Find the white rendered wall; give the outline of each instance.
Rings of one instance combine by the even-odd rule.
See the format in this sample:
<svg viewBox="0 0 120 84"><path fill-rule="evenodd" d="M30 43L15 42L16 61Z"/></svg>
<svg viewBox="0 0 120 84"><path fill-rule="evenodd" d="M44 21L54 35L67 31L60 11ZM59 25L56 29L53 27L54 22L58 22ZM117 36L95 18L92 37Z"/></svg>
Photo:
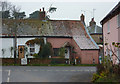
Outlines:
<svg viewBox="0 0 120 84"><path fill-rule="evenodd" d="M0 40L2 40L2 49L1 48L0 53L0 58L13 58L14 56L14 49L12 52L12 57L11 54L11 47L14 47L14 42L13 44L14 40L13 38L0 38ZM24 44L29 40L36 39L34 38L17 38L17 50L19 45L23 45L28 48L28 50L25 54L25 58L28 53L28 57L31 58L33 57L31 56L29 56L29 49L27 45ZM40 46L39 45L35 45L35 53L38 53L39 51ZM3 49L4 51L4 55L2 50ZM18 49L17 51L17 55L18 55ZM17 56L17 57L18 57L19 56Z"/></svg>
<svg viewBox="0 0 120 84"><path fill-rule="evenodd" d="M11 53L11 47L13 47L13 38L0 38L1 41L2 39L2 49L0 51L0 55L2 55L0 58L13 58L13 54L14 54L12 50L12 56ZM3 53L4 50L4 55ZM2 50L3 48L3 52Z"/></svg>

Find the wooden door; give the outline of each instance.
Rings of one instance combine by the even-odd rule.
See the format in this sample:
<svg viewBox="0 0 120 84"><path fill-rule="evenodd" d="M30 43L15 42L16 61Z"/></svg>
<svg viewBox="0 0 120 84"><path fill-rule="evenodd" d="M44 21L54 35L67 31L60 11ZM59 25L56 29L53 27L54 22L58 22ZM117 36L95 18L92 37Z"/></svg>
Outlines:
<svg viewBox="0 0 120 84"><path fill-rule="evenodd" d="M24 51L25 47L26 46L21 45L23 46L18 46L18 52L19 58L24 58L24 54L25 50Z"/></svg>

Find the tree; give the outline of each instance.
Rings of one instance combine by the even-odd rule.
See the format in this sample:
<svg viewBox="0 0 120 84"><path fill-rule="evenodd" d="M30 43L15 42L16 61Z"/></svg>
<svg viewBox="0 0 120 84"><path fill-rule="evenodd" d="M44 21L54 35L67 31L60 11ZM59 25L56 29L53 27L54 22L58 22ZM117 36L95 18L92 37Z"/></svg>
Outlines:
<svg viewBox="0 0 120 84"><path fill-rule="evenodd" d="M12 17L14 19L22 19L26 16L25 13L26 12L20 12L21 8L16 6L17 5L13 5L11 9Z"/></svg>
<svg viewBox="0 0 120 84"><path fill-rule="evenodd" d="M14 18L22 19L26 16L25 13L26 12L14 12L13 15Z"/></svg>
<svg viewBox="0 0 120 84"><path fill-rule="evenodd" d="M7 11L2 11L2 18L6 19L10 17L10 13L9 10Z"/></svg>
<svg viewBox="0 0 120 84"><path fill-rule="evenodd" d="M38 54L39 58L48 58L48 57L53 55L53 51L51 43L47 42L48 43L44 44Z"/></svg>
<svg viewBox="0 0 120 84"><path fill-rule="evenodd" d="M48 12L52 13L56 11L57 8L55 7L50 7L48 11Z"/></svg>
<svg viewBox="0 0 120 84"><path fill-rule="evenodd" d="M52 13L56 11L57 8L56 7L52 7L52 3L47 12L47 14L46 18L50 18L50 14L49 16L48 13Z"/></svg>
<svg viewBox="0 0 120 84"><path fill-rule="evenodd" d="M4 1L0 1L0 5L1 9L0 12L2 12L2 18L6 18L4 19L8 18L17 19L24 19L25 15L26 17L25 12L20 12L21 8L20 7L10 3L11 2Z"/></svg>
<svg viewBox="0 0 120 84"><path fill-rule="evenodd" d="M6 11L11 10L12 4L10 2L4 1L0 1L0 5L1 9L0 11Z"/></svg>

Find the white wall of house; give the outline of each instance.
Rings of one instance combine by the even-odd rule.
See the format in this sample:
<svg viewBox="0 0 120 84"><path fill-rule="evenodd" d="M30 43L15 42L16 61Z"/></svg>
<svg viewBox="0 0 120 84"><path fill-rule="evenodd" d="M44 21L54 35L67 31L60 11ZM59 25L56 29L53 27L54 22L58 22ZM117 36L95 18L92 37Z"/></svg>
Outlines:
<svg viewBox="0 0 120 84"><path fill-rule="evenodd" d="M13 55L12 55L11 54L11 47L13 47L13 38L0 38L1 41L2 39L2 49L0 50L0 54L3 56L0 56L0 58L10 58L11 57L12 59ZM12 53L13 54L13 51Z"/></svg>
<svg viewBox="0 0 120 84"><path fill-rule="evenodd" d="M0 50L0 58L14 58L14 50L12 50L12 56L11 53L11 47L14 47L14 39L12 38L0 38L0 39L2 43L2 48ZM19 44L20 45L23 45L27 47L28 49L28 50L25 54L25 58L28 53L28 57L31 58L33 57L29 55L29 49L27 45L24 44L29 40L36 39L34 38L17 38L17 49L18 49ZM38 53L39 51L40 46L36 44L35 45L35 53ZM18 55L18 51L17 51L17 55ZM4 50L4 54L3 52ZM3 51L2 52L2 50L3 50Z"/></svg>

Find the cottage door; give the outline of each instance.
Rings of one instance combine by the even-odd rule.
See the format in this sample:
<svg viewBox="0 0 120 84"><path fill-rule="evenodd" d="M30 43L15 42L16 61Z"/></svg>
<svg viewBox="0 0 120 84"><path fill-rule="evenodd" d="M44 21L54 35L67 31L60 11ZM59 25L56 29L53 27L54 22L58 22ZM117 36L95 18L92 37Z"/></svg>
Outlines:
<svg viewBox="0 0 120 84"><path fill-rule="evenodd" d="M25 50L24 52L25 46L23 45L19 46L18 47L18 54L20 59L25 57L24 56L25 52L24 54Z"/></svg>

